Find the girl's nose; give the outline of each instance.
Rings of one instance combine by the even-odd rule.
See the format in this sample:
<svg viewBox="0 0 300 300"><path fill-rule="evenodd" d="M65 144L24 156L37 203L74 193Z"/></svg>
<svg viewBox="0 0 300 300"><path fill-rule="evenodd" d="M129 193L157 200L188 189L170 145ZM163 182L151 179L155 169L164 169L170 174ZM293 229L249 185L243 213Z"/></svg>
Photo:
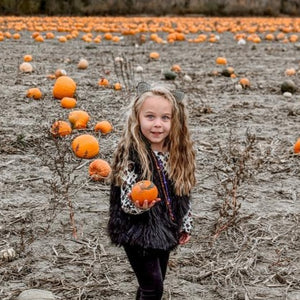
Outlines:
<svg viewBox="0 0 300 300"><path fill-rule="evenodd" d="M154 121L154 126L159 127L161 126L161 120L158 118L157 117Z"/></svg>

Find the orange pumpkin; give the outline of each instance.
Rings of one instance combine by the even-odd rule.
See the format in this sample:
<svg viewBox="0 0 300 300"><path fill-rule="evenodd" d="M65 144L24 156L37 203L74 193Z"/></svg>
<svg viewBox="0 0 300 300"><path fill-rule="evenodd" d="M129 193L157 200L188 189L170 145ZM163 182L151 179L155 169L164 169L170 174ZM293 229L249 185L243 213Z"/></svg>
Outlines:
<svg viewBox="0 0 300 300"><path fill-rule="evenodd" d="M108 40L112 40L113 37L111 33L105 33L104 36L105 39Z"/></svg>
<svg viewBox="0 0 300 300"><path fill-rule="evenodd" d="M171 69L173 71L177 73L181 72L181 67L179 65L175 64L174 64Z"/></svg>
<svg viewBox="0 0 300 300"><path fill-rule="evenodd" d="M245 78L241 78L239 81L240 85L245 89L250 87L250 83L249 79Z"/></svg>
<svg viewBox="0 0 300 300"><path fill-rule="evenodd" d="M28 98L32 98L36 100L40 99L42 97L42 93L39 88L31 88L27 90L26 97Z"/></svg>
<svg viewBox="0 0 300 300"><path fill-rule="evenodd" d="M131 192L131 198L134 203L138 201L140 206L142 206L145 200L148 200L148 204L149 204L158 197L158 190L154 183L152 181L146 180L142 180L133 185Z"/></svg>
<svg viewBox="0 0 300 300"><path fill-rule="evenodd" d="M114 89L117 90L121 90L122 89L122 85L119 83L115 83L114 85Z"/></svg>
<svg viewBox="0 0 300 300"><path fill-rule="evenodd" d="M59 42L64 43L68 40L67 39L65 36L59 36L58 39Z"/></svg>
<svg viewBox="0 0 300 300"><path fill-rule="evenodd" d="M96 159L90 163L89 168L89 174L92 180L97 181L99 181L109 176L111 172L111 168L109 164L104 160L100 159Z"/></svg>
<svg viewBox="0 0 300 300"><path fill-rule="evenodd" d="M23 62L28 62L32 61L32 56L28 54L29 55L24 55L23 60L25 61Z"/></svg>
<svg viewBox="0 0 300 300"><path fill-rule="evenodd" d="M13 39L20 39L21 35L18 33L14 33L13 35Z"/></svg>
<svg viewBox="0 0 300 300"><path fill-rule="evenodd" d="M54 85L53 90L53 96L58 99L62 99L64 97L74 97L74 96L76 89L76 84L73 79L67 76L62 76L58 77Z"/></svg>
<svg viewBox="0 0 300 300"><path fill-rule="evenodd" d="M44 39L42 35L39 35L37 36L33 39L37 42L44 42Z"/></svg>
<svg viewBox="0 0 300 300"><path fill-rule="evenodd" d="M54 39L55 35L51 32L47 32L46 35L46 39Z"/></svg>
<svg viewBox="0 0 300 300"><path fill-rule="evenodd" d="M105 121L101 121L96 124L94 128L95 131L100 131L103 135L107 134L111 132L113 128L110 122L103 120Z"/></svg>
<svg viewBox="0 0 300 300"><path fill-rule="evenodd" d="M68 118L73 128L78 129L86 128L87 126L88 120L89 122L90 117L88 113L82 110L77 110L70 112Z"/></svg>
<svg viewBox="0 0 300 300"><path fill-rule="evenodd" d="M100 86L104 86L105 87L109 85L109 83L108 79L104 78L101 78L98 83Z"/></svg>
<svg viewBox="0 0 300 300"><path fill-rule="evenodd" d="M113 36L111 40L114 42L119 42L121 40L119 36Z"/></svg>
<svg viewBox="0 0 300 300"><path fill-rule="evenodd" d="M61 136L65 136L71 134L72 130L70 124L64 121L57 121L55 122L54 122L51 128L51 131L52 135L56 137Z"/></svg>
<svg viewBox="0 0 300 300"><path fill-rule="evenodd" d="M72 108L76 107L77 102L75 98L67 97L63 97L65 98L62 98L60 102L61 106L61 107L69 109Z"/></svg>
<svg viewBox="0 0 300 300"><path fill-rule="evenodd" d="M149 56L151 59L158 60L160 58L160 54L157 52L151 52Z"/></svg>
<svg viewBox="0 0 300 300"><path fill-rule="evenodd" d="M292 76L296 74L296 70L294 68L290 68L285 70L285 75L290 76Z"/></svg>
<svg viewBox="0 0 300 300"><path fill-rule="evenodd" d="M294 145L294 153L299 155L300 153L300 138L299 138Z"/></svg>
<svg viewBox="0 0 300 300"><path fill-rule="evenodd" d="M227 59L223 57L217 57L216 62L216 64L222 65L226 65L227 63Z"/></svg>
<svg viewBox="0 0 300 300"><path fill-rule="evenodd" d="M99 144L97 140L94 136L88 134L84 134L75 138L72 142L71 146L74 153L77 157L82 158L92 158L96 156L99 152L100 146L99 148Z"/></svg>

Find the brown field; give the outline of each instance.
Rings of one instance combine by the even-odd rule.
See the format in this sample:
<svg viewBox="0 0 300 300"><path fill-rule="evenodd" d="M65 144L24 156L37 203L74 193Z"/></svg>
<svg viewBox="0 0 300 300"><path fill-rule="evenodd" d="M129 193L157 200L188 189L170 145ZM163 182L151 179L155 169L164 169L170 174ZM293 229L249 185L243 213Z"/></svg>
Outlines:
<svg viewBox="0 0 300 300"><path fill-rule="evenodd" d="M137 284L122 249L112 246L105 232L108 218L109 184L91 181L88 176L88 160L76 158L70 149L71 140L81 133L91 133L99 139L100 153L98 157L109 161L119 139L130 99L134 94L134 87L139 81L162 82L173 88L180 88L186 92L192 134L197 155L197 185L193 192L194 230L192 240L172 253L165 283L164 299L175 299L300 300L300 157L293 154L293 145L300 136L300 92L296 92L289 97L284 97L280 89L281 83L288 78L285 73L286 68L295 68L296 74L290 78L299 86L299 73L300 51L295 43L276 40L238 45L232 33L226 31L218 34L221 39L217 42L190 43L185 41L170 44L151 41L146 31L146 43L140 43L138 36L125 36L117 43L105 40L98 44L85 42L78 37L61 44L55 38L41 43L34 42L29 31L22 31L21 39L6 39L0 43L1 55L0 89L1 93L0 185L1 189L0 212L0 251L12 247L17 253L10 261L0 260L0 299L14 299L25 289L36 288L52 291L59 299L133 299ZM70 110L63 109L52 95L53 80L46 78L58 68L62 68L77 82L77 108L89 112L90 120L87 129L74 130L70 136L54 140L48 132L54 120L67 120ZM215 226L225 200L235 199L242 206L223 210L223 221L228 221L224 213L237 213L233 223L214 240ZM237 79L214 74L224 68L214 62L218 56L227 57L228 66L234 67ZM115 126L113 132L105 136L92 131L95 122L107 119ZM18 68L25 54L32 54L34 71L30 73L21 73ZM165 80L162 71L170 69L173 64L179 64L182 71L173 82ZM123 89L116 92L112 87L102 88L97 84L101 77L107 77L111 84L121 82ZM38 86L44 94L41 100L26 99L26 90ZM78 238L73 238L68 201L72 202ZM238 79L246 76L252 84L248 89L237 88ZM88 59L89 65L85 70L77 70L77 63L81 57ZM247 132L255 140L250 150L245 152ZM231 182L235 179L242 180L235 186L237 198L233 198ZM150 60L149 55L153 50L160 54L159 60ZM143 66L143 73L135 72L137 65ZM123 57L124 63L115 62L115 57ZM192 81L185 81L184 75L190 76ZM239 162L246 164L241 172ZM158 33L165 40L167 33ZM200 33L188 36L192 39Z"/></svg>

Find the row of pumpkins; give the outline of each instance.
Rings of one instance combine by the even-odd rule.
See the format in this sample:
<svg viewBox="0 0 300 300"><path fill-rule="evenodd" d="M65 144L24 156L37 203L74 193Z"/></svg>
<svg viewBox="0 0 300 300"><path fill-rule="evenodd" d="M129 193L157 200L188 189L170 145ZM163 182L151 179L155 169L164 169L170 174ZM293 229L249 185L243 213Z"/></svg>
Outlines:
<svg viewBox="0 0 300 300"><path fill-rule="evenodd" d="M63 108L70 109L76 107L77 102L75 98L74 98L77 86L74 80L61 70L57 70L56 75L56 80L54 84L52 92L54 98L60 100L61 105ZM54 138L60 137L64 137L71 134L73 129L82 129L87 128L87 124L90 119L89 114L83 110L74 110L69 113L68 118L69 122L59 120L54 122L51 127L51 133ZM74 153L77 157L84 159L90 159L96 157L99 153L100 147L97 139L92 134L82 134L73 139L71 146ZM89 166L89 174L91 178L96 181L100 181L109 176L111 172L111 168L108 162L102 159L94 159ZM101 132L101 134L105 135L111 132L113 128L111 122L104 120L96 123L94 127L94 132ZM28 98L39 99L42 97L42 93L39 88L29 88L26 95ZM28 64L28 55L24 57L24 61Z"/></svg>

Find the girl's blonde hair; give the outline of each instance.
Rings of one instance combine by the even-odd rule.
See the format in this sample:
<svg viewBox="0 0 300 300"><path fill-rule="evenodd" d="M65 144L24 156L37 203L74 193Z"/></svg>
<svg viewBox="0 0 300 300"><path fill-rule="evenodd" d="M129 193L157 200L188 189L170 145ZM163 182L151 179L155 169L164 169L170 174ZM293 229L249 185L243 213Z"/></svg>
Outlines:
<svg viewBox="0 0 300 300"><path fill-rule="evenodd" d="M152 175L146 142L144 137L140 130L139 115L142 105L147 98L157 94L171 102L173 108L172 112L171 127L169 135L165 142L165 147L169 150L168 173L169 178L173 181L175 189L175 193L180 196L189 194L196 181L195 178L195 155L188 127L187 114L184 103L176 100L172 93L166 88L157 84L135 98L131 105L130 113L127 119L127 124L124 129L121 139L114 154L113 166L113 178L114 184L119 185L123 183L124 174L131 162L129 160L129 152L132 147L138 154L141 166L142 174L142 178L151 180Z"/></svg>

